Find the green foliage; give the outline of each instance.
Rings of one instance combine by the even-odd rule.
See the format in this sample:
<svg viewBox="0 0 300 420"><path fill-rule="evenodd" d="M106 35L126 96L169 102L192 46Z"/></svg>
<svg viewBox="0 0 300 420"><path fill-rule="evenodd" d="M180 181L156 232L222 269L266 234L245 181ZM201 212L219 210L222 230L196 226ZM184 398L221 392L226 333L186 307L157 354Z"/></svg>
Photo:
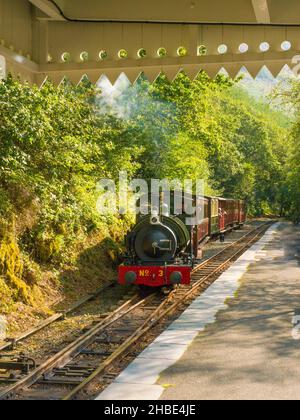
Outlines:
<svg viewBox="0 0 300 420"><path fill-rule="evenodd" d="M300 223L300 84L299 80L292 79L285 84L280 85L274 93L273 98L291 115L292 127L290 131L289 141L286 141L283 152L286 157L286 162L282 170L285 174L285 181L283 184L279 193L281 197L282 207L282 213L288 214L295 223Z"/></svg>
<svg viewBox="0 0 300 420"><path fill-rule="evenodd" d="M31 303L31 299L28 288L23 278L24 266L19 248L16 239L13 235L14 228L1 220L0 229L0 280L7 285L3 289L2 293L9 293L11 299L20 300L27 303Z"/></svg>
<svg viewBox="0 0 300 420"><path fill-rule="evenodd" d="M129 88L123 97L130 106L128 120L137 130L136 143L142 146L144 151L139 161L141 177L192 179L203 178L206 182L206 194L221 194L227 196L245 198L248 202L250 212L257 215L266 212L278 213L282 206L282 190L286 177L284 169L287 159L285 150L288 139L287 131L288 121L282 112L272 110L267 104L259 103L249 97L245 91L238 87L238 81L233 81L224 76L220 76L212 80L203 72L192 82L184 73L180 73L172 84L162 74L152 86L142 78L134 88Z"/></svg>
<svg viewBox="0 0 300 420"><path fill-rule="evenodd" d="M207 161L207 150L201 142L195 142L186 134L182 132L170 139L169 146L165 157L165 161L163 177L171 179L178 179L182 181L186 179L191 179L195 181L198 179L209 179L210 171Z"/></svg>
<svg viewBox="0 0 300 420"><path fill-rule="evenodd" d="M40 277L38 264L53 265L59 268L62 263L74 262L93 237L93 243L101 241L105 255L115 264L118 258L119 249L118 245L131 222L130 218L111 215L103 216L96 211L97 183L101 178L110 178L118 181L119 171L127 171L129 178L205 179L207 194L217 194L247 199L251 214L295 212L300 208L299 145L300 122L296 124L293 133L294 146L288 154L291 141L287 135L288 119L281 112L273 110L267 105L256 102L238 87L238 82L221 75L212 81L203 71L193 82L182 72L172 84L163 74L151 85L144 77L113 100L103 103L100 91L85 80L76 88L67 80L57 88L48 81L40 90L10 78L0 82L0 217L7 221L14 220L14 234L9 233L1 239L0 295L5 292L8 302L19 299L29 301L28 288L37 283ZM102 247L95 246L92 264L102 252ZM287 192L295 195L295 201L287 200ZM293 91L296 103L300 95ZM289 168L288 161L291 156L293 164ZM81 266L80 272L89 272Z"/></svg>
<svg viewBox="0 0 300 420"><path fill-rule="evenodd" d="M96 188L97 182L102 178L116 178L120 170L126 170L132 177L138 166L137 160L140 150L132 145L127 124L123 121L112 116L99 113L95 107L95 99L100 93L86 81L76 88L66 81L63 85L57 87L47 82L41 89L22 84L18 80L8 79L0 82L0 215L10 227L9 221L14 220L14 228L8 227L0 239L0 265L1 293L6 295L6 302L21 301L33 304L31 289L40 279L39 267L34 263L59 265L68 261L76 251L77 244L85 241L89 235L109 236L113 225L120 223L124 234L129 222L115 217L106 218L98 214L96 210L97 193Z"/></svg>

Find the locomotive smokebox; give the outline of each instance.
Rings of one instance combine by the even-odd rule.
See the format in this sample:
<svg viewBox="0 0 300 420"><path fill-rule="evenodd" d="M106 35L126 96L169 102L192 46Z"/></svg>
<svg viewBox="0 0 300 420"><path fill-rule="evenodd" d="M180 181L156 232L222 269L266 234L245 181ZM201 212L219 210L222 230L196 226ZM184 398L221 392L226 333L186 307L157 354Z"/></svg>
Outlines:
<svg viewBox="0 0 300 420"><path fill-rule="evenodd" d="M179 252L185 251L190 243L190 233L184 223L178 217L170 217L159 215L153 213L149 216L146 216L140 220L133 230L128 239L128 248L138 261L144 264L151 263L171 262L174 261Z"/></svg>
<svg viewBox="0 0 300 420"><path fill-rule="evenodd" d="M137 234L135 243L136 245L136 252L139 258L144 261L151 260L155 259L168 261L173 259L175 255L177 247L177 240L175 235L172 230L168 227L164 225L160 224L155 224L157 225L152 225L150 231L147 227L143 227Z"/></svg>

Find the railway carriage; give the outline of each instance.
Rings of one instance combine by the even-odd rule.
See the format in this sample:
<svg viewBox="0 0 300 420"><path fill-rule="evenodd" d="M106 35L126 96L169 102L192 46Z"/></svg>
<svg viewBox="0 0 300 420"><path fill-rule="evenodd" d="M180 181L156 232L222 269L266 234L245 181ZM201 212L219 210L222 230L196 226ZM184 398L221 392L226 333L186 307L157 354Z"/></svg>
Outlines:
<svg viewBox="0 0 300 420"><path fill-rule="evenodd" d="M128 284L135 284L140 286L159 287L181 284L189 285L191 278L191 273L195 264L201 259L203 246L210 238L219 236L222 238L226 232L238 227L245 223L246 217L246 206L243 200L226 199L218 197L200 197L192 195L187 195L183 198L181 192L173 192L168 198L164 192L159 196L159 208L153 208L149 205L150 214L138 217L136 225L128 235L126 241L127 252L123 263L119 268L119 283L123 285ZM190 223L191 215L191 208L199 210L194 215L193 223Z"/></svg>
<svg viewBox="0 0 300 420"><path fill-rule="evenodd" d="M201 209L200 215L200 219L197 224L194 228L193 247L194 247L193 251L195 259L201 258L200 248L202 243L209 237L210 233L210 199L207 197L195 198L197 204Z"/></svg>
<svg viewBox="0 0 300 420"><path fill-rule="evenodd" d="M209 217L210 227L209 232L210 236L214 236L219 234L220 230L219 203L219 198L215 197L210 197L209 200L210 200L209 209Z"/></svg>

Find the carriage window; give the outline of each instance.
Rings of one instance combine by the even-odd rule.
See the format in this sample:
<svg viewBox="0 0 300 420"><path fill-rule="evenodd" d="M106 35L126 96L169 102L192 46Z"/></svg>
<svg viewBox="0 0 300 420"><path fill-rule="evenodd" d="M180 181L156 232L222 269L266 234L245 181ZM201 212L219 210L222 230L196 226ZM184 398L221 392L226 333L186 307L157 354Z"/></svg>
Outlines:
<svg viewBox="0 0 300 420"><path fill-rule="evenodd" d="M214 205L214 216L217 217L219 213L219 204L218 199L216 199Z"/></svg>
<svg viewBox="0 0 300 420"><path fill-rule="evenodd" d="M209 216L208 206L208 202L206 201L205 200L204 213L204 218L208 218Z"/></svg>

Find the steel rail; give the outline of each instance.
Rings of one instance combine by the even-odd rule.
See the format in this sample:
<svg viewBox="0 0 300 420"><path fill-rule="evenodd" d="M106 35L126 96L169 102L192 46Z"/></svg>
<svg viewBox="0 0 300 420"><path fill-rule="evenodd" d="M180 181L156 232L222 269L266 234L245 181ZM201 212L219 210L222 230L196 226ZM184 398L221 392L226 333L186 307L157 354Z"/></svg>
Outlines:
<svg viewBox="0 0 300 420"><path fill-rule="evenodd" d="M229 250L234 246L238 244L248 237L250 235L256 231L262 229L263 229L264 226L268 226L274 223L274 221L270 221L266 222L262 225L255 227L248 232L236 241L227 245L227 246L223 248L216 254L199 264L193 269L192 274L196 273L198 271L203 268L209 263L216 259L223 254L228 250Z"/></svg>
<svg viewBox="0 0 300 420"><path fill-rule="evenodd" d="M25 332L14 338L8 338L4 344L0 344L0 352L5 350L9 350L17 344L23 341L39 332L52 324L57 321L65 319L65 317L73 312L78 309L86 303L98 297L100 294L114 285L116 284L113 281L106 284L92 293L88 294L70 306L67 310L58 312L39 323L36 327L30 329Z"/></svg>
<svg viewBox="0 0 300 420"><path fill-rule="evenodd" d="M88 345L93 339L96 336L112 324L139 306L151 299L154 295L150 295L144 299L135 302L139 296L136 295L114 311L90 330L49 359L44 362L29 374L14 384L0 392L0 400L19 390L20 388L33 386L41 376L46 374L55 367L66 362L71 356L74 357L79 353L82 348Z"/></svg>

